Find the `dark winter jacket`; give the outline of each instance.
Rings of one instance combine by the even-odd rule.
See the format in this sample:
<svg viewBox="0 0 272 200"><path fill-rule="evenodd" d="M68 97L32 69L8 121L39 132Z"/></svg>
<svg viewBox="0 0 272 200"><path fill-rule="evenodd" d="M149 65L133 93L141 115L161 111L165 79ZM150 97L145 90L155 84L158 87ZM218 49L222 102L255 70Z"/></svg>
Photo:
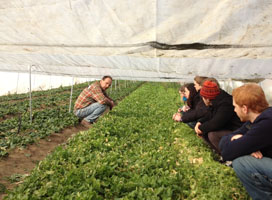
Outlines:
<svg viewBox="0 0 272 200"><path fill-rule="evenodd" d="M209 112L204 117L199 120L202 124L198 128L206 135L208 132L222 130L229 130L233 131L241 127L242 123L234 111L234 107L232 103L232 96L227 93L223 90L220 90L220 94L213 100L212 99L212 104L213 105L209 106Z"/></svg>
<svg viewBox="0 0 272 200"><path fill-rule="evenodd" d="M194 107L189 110L188 111L183 113L182 120L182 121L186 123L196 121L201 118L208 112L208 108L204 103L201 97L200 96L199 91L196 96L195 96L193 100L194 104Z"/></svg>
<svg viewBox="0 0 272 200"><path fill-rule="evenodd" d="M265 110L255 119L253 123L249 121L245 123L241 128L230 134L225 136L220 140L219 147L221 151L221 154L224 160L233 160L238 157L250 154L257 151L261 151L263 156L272 158L272 108L270 107ZM239 134L243 135L241 138L231 141L232 136Z"/></svg>

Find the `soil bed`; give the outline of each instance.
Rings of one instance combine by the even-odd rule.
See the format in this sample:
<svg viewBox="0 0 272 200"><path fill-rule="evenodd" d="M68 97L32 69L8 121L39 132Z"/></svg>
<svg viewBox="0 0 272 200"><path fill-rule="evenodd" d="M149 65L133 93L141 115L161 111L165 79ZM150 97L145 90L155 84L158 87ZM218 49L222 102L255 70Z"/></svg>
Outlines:
<svg viewBox="0 0 272 200"><path fill-rule="evenodd" d="M22 175L26 175L30 174L32 169L35 167L37 163L42 160L49 154L58 146L66 142L68 138L77 133L81 131L87 130L87 128L79 124L75 127L66 128L60 133L54 133L49 136L45 139L40 139L36 144L29 145L25 148L17 148L9 152L9 156L5 158L0 158L0 184L4 185L8 190L14 188L19 182L12 183L8 178L15 174ZM6 195L4 194L0 194L0 200Z"/></svg>

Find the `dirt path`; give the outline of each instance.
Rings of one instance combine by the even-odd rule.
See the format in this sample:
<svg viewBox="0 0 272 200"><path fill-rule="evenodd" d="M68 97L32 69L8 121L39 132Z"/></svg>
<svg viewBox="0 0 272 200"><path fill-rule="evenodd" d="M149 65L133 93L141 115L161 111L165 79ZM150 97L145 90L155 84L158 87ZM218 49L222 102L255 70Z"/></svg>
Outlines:
<svg viewBox="0 0 272 200"><path fill-rule="evenodd" d="M19 183L12 183L7 179L10 177L17 174L21 175L25 175L30 174L32 169L36 166L37 163L42 160L50 153L55 149L55 147L66 142L68 138L72 135L77 133L81 131L89 129L84 127L81 125L77 125L79 126L64 129L61 133L55 133L44 139L39 140L37 143L30 145L25 148L21 149L17 148L10 152L8 157L0 159L0 184L2 184L9 190L15 187ZM0 200L2 200L5 195L0 193Z"/></svg>

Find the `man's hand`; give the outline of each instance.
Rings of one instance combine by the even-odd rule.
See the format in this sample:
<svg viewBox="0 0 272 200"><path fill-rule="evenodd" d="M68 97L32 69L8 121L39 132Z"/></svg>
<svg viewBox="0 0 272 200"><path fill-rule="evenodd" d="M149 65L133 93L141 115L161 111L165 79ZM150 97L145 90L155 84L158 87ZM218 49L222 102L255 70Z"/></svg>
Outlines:
<svg viewBox="0 0 272 200"><path fill-rule="evenodd" d="M238 135L234 135L231 139L231 141L238 139L244 136L241 134L236 134Z"/></svg>
<svg viewBox="0 0 272 200"><path fill-rule="evenodd" d="M182 108L179 108L178 111L179 113L182 112Z"/></svg>
<svg viewBox="0 0 272 200"><path fill-rule="evenodd" d="M112 110L115 105L114 101L110 100L110 110Z"/></svg>
<svg viewBox="0 0 272 200"><path fill-rule="evenodd" d="M263 157L262 153L259 151L251 153L251 156L256 157L254 158L261 159Z"/></svg>
<svg viewBox="0 0 272 200"><path fill-rule="evenodd" d="M202 137L202 133L203 134L201 130L200 131L199 126L202 124L199 122L198 121L195 127L195 131L197 135L197 136Z"/></svg>

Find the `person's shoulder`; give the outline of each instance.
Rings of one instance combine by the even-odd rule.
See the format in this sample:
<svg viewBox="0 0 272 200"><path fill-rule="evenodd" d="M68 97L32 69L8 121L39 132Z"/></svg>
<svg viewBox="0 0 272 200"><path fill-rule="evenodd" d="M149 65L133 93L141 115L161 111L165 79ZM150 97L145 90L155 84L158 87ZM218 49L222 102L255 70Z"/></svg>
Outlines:
<svg viewBox="0 0 272 200"><path fill-rule="evenodd" d="M272 107L269 107L267 108L260 114L258 118L261 119L265 119L263 118L268 119L272 121Z"/></svg>
<svg viewBox="0 0 272 200"><path fill-rule="evenodd" d="M256 128L254 129L258 129L261 128L263 133L265 134L269 133L269 135L271 135L270 132L271 134L272 124L272 108L268 108L266 109L261 113L260 114L254 121L252 124L250 121L250 126L254 126Z"/></svg>
<svg viewBox="0 0 272 200"><path fill-rule="evenodd" d="M232 98L232 94L231 96L229 93L222 89L220 89L220 94L219 95L223 97L227 97Z"/></svg>
<svg viewBox="0 0 272 200"><path fill-rule="evenodd" d="M95 82L91 84L88 88L90 89L97 88L99 87L100 89L100 85L99 81L95 81Z"/></svg>
<svg viewBox="0 0 272 200"><path fill-rule="evenodd" d="M90 86L95 86L99 85L100 87L100 82L98 81L93 82Z"/></svg>
<svg viewBox="0 0 272 200"><path fill-rule="evenodd" d="M265 113L272 113L272 107L269 107L267 108L262 112ZM272 116L271 115L271 117L272 117Z"/></svg>
<svg viewBox="0 0 272 200"><path fill-rule="evenodd" d="M225 91L221 89L220 92L220 93L216 99L214 100L220 102L222 104L231 104L232 106L232 96Z"/></svg>

